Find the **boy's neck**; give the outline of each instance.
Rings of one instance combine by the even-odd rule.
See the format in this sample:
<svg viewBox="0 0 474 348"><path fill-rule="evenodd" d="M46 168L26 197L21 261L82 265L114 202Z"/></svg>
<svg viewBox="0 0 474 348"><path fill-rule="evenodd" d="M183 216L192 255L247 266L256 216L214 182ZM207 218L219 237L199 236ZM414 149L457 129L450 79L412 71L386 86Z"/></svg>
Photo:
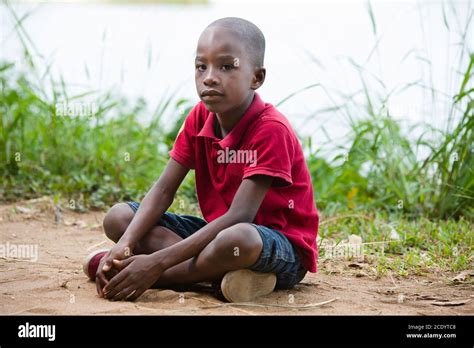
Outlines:
<svg viewBox="0 0 474 348"><path fill-rule="evenodd" d="M216 130L217 131L216 135L221 135L221 138L224 138L235 126L240 120L243 116L253 101L255 94L253 90L249 95L247 99L240 105L224 114L216 114L217 121Z"/></svg>

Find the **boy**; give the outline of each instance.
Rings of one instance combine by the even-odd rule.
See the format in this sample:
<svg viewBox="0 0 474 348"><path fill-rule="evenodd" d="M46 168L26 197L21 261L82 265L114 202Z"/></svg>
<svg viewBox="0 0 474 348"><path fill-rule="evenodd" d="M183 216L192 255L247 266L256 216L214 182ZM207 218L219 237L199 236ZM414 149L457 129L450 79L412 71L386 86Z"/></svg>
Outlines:
<svg viewBox="0 0 474 348"><path fill-rule="evenodd" d="M103 222L105 234L117 244L109 251L95 252L86 259L83 270L96 283L99 296L112 300L134 300L150 287L166 287L207 281L220 283L222 293L229 302L246 302L271 292L276 288L289 289L302 280L307 271L316 272L318 215L314 200L310 175L299 142L287 119L270 104L264 103L255 91L264 83L266 71L263 66L265 42L262 32L252 23L238 18L223 18L210 24L199 37L195 62L195 84L201 100L188 115L170 153L170 159L160 177L141 202L119 203L112 207L105 217ZM204 219L166 212L179 186L190 169L195 169L197 195Z"/></svg>

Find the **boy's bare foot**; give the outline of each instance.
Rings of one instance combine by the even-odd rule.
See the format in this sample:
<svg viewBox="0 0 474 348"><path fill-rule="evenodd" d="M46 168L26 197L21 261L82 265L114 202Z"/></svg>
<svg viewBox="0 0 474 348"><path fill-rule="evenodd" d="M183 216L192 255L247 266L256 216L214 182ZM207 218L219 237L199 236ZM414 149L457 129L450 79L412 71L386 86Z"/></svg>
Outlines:
<svg viewBox="0 0 474 348"><path fill-rule="evenodd" d="M246 269L237 270L226 273L221 282L221 291L225 298L230 302L249 302L258 297L266 295L271 293L275 287L276 283L276 275L272 273L264 273L256 272Z"/></svg>
<svg viewBox="0 0 474 348"><path fill-rule="evenodd" d="M95 281L97 269L99 265L102 258L108 253L110 249L100 249L92 252L84 258L83 263L83 270L90 280Z"/></svg>

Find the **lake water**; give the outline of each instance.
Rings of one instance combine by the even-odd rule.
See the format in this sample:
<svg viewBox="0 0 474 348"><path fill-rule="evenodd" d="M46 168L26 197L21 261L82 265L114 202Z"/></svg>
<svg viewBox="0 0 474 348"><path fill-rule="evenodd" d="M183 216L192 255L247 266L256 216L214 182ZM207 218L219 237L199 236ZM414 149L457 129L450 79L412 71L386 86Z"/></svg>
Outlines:
<svg viewBox="0 0 474 348"><path fill-rule="evenodd" d="M410 1L391 2L373 1L372 6L375 19L375 34L366 1L271 2L245 1L234 2L216 1L206 5L195 5L76 3L24 3L12 5L20 15L35 8L24 25L37 49L53 67L54 72L63 75L66 82L80 89L113 89L131 99L143 97L153 109L165 93L177 92L177 96L198 101L194 85L194 54L197 40L202 30L215 19L228 16L243 17L257 24L265 34L267 43L266 59L267 77L264 85L259 91L264 100L276 104L290 94L309 85L319 83L322 87L315 87L299 94L281 105L279 109L288 117L296 130L302 135L312 135L316 144L327 140L323 127L331 140L337 141L347 128L346 117L338 111L317 112L343 103L344 97L358 93L356 100L364 101L360 73L349 61L363 66L365 79L373 98L394 91L388 103L391 114L412 124L423 121L439 127L444 126L449 110L450 98L459 88L461 77L452 71L463 71L467 66L467 55L461 58L458 44L472 10L471 1L453 1L451 5L437 1L418 2ZM12 31L12 19L3 3L0 7L0 59L19 60L21 46ZM404 86L417 80L436 91L434 98L430 90L415 86L397 93ZM468 31L465 51L473 51L472 26ZM166 119L172 122L174 115L167 115ZM362 113L354 109L354 118Z"/></svg>

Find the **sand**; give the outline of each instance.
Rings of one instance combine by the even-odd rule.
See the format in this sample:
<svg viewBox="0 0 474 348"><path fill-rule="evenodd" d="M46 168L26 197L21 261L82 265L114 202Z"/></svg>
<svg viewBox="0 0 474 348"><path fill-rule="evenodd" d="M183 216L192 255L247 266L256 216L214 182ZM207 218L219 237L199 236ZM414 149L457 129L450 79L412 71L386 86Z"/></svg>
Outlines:
<svg viewBox="0 0 474 348"><path fill-rule="evenodd" d="M95 283L88 280L82 271L82 258L91 251L113 245L103 234L101 223L104 212L77 213L66 210L56 210L49 198L0 205L0 242L3 249L0 258L0 314L5 315L118 315L122 314L135 315L383 315L474 315L473 283L470 278L457 282L450 281L457 274L437 272L424 276L398 277L390 271L380 279L373 270L374 262L356 262L342 259L320 262L318 274L308 273L304 280L293 289L275 291L267 297L258 299L251 305L234 305L224 303L215 298L207 285L185 292L161 289L148 290L136 302L113 302L97 297ZM26 255L14 254L14 248L20 245L30 246L28 258L19 258ZM36 260L33 249L37 248Z"/></svg>

